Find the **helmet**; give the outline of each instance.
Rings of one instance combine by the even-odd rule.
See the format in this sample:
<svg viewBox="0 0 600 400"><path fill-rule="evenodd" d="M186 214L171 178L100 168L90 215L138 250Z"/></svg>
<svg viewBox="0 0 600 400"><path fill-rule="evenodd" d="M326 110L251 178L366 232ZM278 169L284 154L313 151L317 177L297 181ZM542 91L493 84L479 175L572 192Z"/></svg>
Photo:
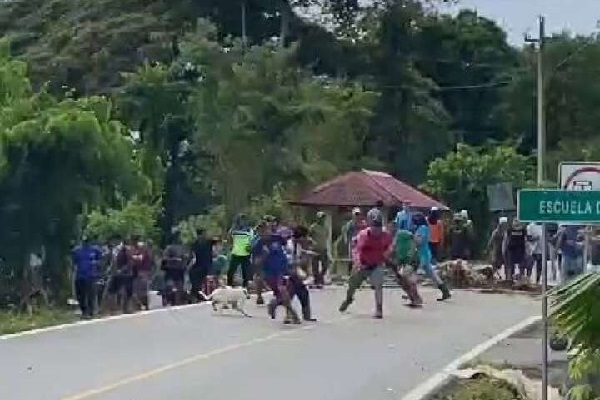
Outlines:
<svg viewBox="0 0 600 400"><path fill-rule="evenodd" d="M372 208L374 209L369 210L367 214L367 221L370 226L378 227L382 227L383 225L383 216L382 212L378 209L376 208Z"/></svg>

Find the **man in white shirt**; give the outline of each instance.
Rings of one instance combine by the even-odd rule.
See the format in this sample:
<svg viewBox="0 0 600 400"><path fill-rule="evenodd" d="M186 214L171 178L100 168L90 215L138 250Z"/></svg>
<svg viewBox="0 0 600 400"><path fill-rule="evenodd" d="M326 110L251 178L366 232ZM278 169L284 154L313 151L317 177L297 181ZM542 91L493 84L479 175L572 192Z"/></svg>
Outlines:
<svg viewBox="0 0 600 400"><path fill-rule="evenodd" d="M530 254L530 262L529 267L527 271L528 278L531 278L533 267L535 264L536 272L536 284L540 283L542 271L542 226L538 224L534 223L530 223L527 227L527 238L528 254Z"/></svg>

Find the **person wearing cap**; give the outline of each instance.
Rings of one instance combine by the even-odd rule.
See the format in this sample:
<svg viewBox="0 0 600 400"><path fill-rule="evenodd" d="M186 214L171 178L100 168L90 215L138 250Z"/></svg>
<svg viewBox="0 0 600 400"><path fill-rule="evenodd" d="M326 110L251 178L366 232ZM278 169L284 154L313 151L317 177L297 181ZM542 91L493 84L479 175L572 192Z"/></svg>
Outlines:
<svg viewBox="0 0 600 400"><path fill-rule="evenodd" d="M286 249L290 266L288 273L289 277L288 283L291 301L296 295L301 304L302 312L302 317L304 321L315 322L316 318L313 317L310 303L310 294L308 289L304 283L306 277L305 266L310 263L315 253L310 250L311 243L308 237L308 229L303 226L298 226L293 229L293 233L291 237L287 239L286 245Z"/></svg>
<svg viewBox="0 0 600 400"><path fill-rule="evenodd" d="M437 262L441 261L441 251L443 247L444 231L444 226L443 222L441 218L441 213L438 207L432 207L429 215L427 220L429 225L430 232L430 236L429 243L431 249L433 260Z"/></svg>
<svg viewBox="0 0 600 400"><path fill-rule="evenodd" d="M317 254L312 260L312 271L314 279L314 283L320 290L324 284L324 278L327 272L329 264L329 253L328 246L329 234L326 222L326 215L322 210L316 213L316 219L309 229L309 234L313 241L314 245L314 250Z"/></svg>
<svg viewBox="0 0 600 400"><path fill-rule="evenodd" d="M414 234L420 266L430 278L435 283L442 294L442 297L437 300L439 301L444 301L451 298L451 294L445 282L442 281L434 267L434 262L429 244L430 231L427 221L424 215L420 213L415 213L413 216L413 223L415 227L415 234Z"/></svg>
<svg viewBox="0 0 600 400"><path fill-rule="evenodd" d="M347 247L348 251L348 255L350 259L349 266L349 275L352 271L352 255L354 244L354 239L360 230L366 228L366 222L363 217L360 208L356 207L352 209L352 218L342 227L341 232L344 243Z"/></svg>
<svg viewBox="0 0 600 400"><path fill-rule="evenodd" d="M508 218L503 216L498 219L498 224L492 232L489 239L487 244L487 248L491 257L491 261L492 265L493 273L497 274L501 269L505 262L505 256L503 248L503 243L504 239L508 226Z"/></svg>
<svg viewBox="0 0 600 400"><path fill-rule="evenodd" d="M536 271L536 284L540 283L542 271L542 248L543 244L542 239L542 226L538 223L532 223L534 222L528 224L526 228L527 236L528 259L527 266L527 276L530 281L532 275L534 266Z"/></svg>
<svg viewBox="0 0 600 400"><path fill-rule="evenodd" d="M249 283L252 278L251 263L251 242L254 234L252 229L245 214L239 214L235 220L229 232L232 242L232 248L229 267L227 273L227 282L229 286L235 286L234 277L239 267L242 274L242 286L247 289Z"/></svg>
<svg viewBox="0 0 600 400"><path fill-rule="evenodd" d="M199 291L204 291L205 294L210 294L205 289L204 285L213 265L213 247L215 243L214 239L209 237L204 229L200 228L196 230L196 238L191 247L191 254L192 258L188 274L191 285L191 296L194 301L199 302L204 301L204 298Z"/></svg>
<svg viewBox="0 0 600 400"><path fill-rule="evenodd" d="M345 312L354 300L354 296L356 291L368 277L374 290L376 311L374 317L378 319L383 318L383 284L385 272L385 265L389 258L391 250L392 240L391 234L383 229L383 215L381 211L375 208L367 212L367 223L368 227L359 233L356 239L356 247L355 251L354 270L349 279L346 298L339 308L339 312Z"/></svg>

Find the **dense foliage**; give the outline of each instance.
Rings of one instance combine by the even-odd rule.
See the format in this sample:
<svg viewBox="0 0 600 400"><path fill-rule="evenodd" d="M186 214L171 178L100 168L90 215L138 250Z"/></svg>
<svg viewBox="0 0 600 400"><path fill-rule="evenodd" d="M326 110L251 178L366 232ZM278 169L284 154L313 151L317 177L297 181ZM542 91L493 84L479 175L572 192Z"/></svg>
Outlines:
<svg viewBox="0 0 600 400"><path fill-rule="evenodd" d="M485 185L506 180L518 187L529 181L535 142L535 59L531 48L516 49L507 43L505 33L492 21L467 10L453 16L437 14L436 1L384 0L363 8L349 0L239 1L185 0L85 1L79 0L14 0L0 4L0 34L11 40L3 44L0 65L0 181L2 275L19 282L27 255L43 246L52 280L61 281L67 247L85 230L103 238L118 230L124 235L138 230L165 243L175 226L193 236L194 227L203 226L216 234L227 227L234 213L244 210L252 215L291 213L284 201L312 185L341 172L357 168L383 169L410 183L423 186L454 208L470 208L477 224L486 219ZM600 146L596 133L600 127L594 108L600 92L594 76L600 66L598 38L553 37L547 44L548 176L553 180L559 159L597 159Z"/></svg>

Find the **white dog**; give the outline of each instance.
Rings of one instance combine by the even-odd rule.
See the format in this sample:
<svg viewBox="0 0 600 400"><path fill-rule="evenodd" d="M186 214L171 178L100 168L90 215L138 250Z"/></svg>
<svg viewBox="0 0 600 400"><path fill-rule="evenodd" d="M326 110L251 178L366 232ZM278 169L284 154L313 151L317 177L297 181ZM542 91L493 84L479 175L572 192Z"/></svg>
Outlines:
<svg viewBox="0 0 600 400"><path fill-rule="evenodd" d="M248 296L247 288L239 287L224 286L216 289L208 296L201 292L206 301L211 301L212 306L214 311L221 311L231 305L232 308L238 311L243 315L247 317L252 317L245 311L244 306Z"/></svg>

